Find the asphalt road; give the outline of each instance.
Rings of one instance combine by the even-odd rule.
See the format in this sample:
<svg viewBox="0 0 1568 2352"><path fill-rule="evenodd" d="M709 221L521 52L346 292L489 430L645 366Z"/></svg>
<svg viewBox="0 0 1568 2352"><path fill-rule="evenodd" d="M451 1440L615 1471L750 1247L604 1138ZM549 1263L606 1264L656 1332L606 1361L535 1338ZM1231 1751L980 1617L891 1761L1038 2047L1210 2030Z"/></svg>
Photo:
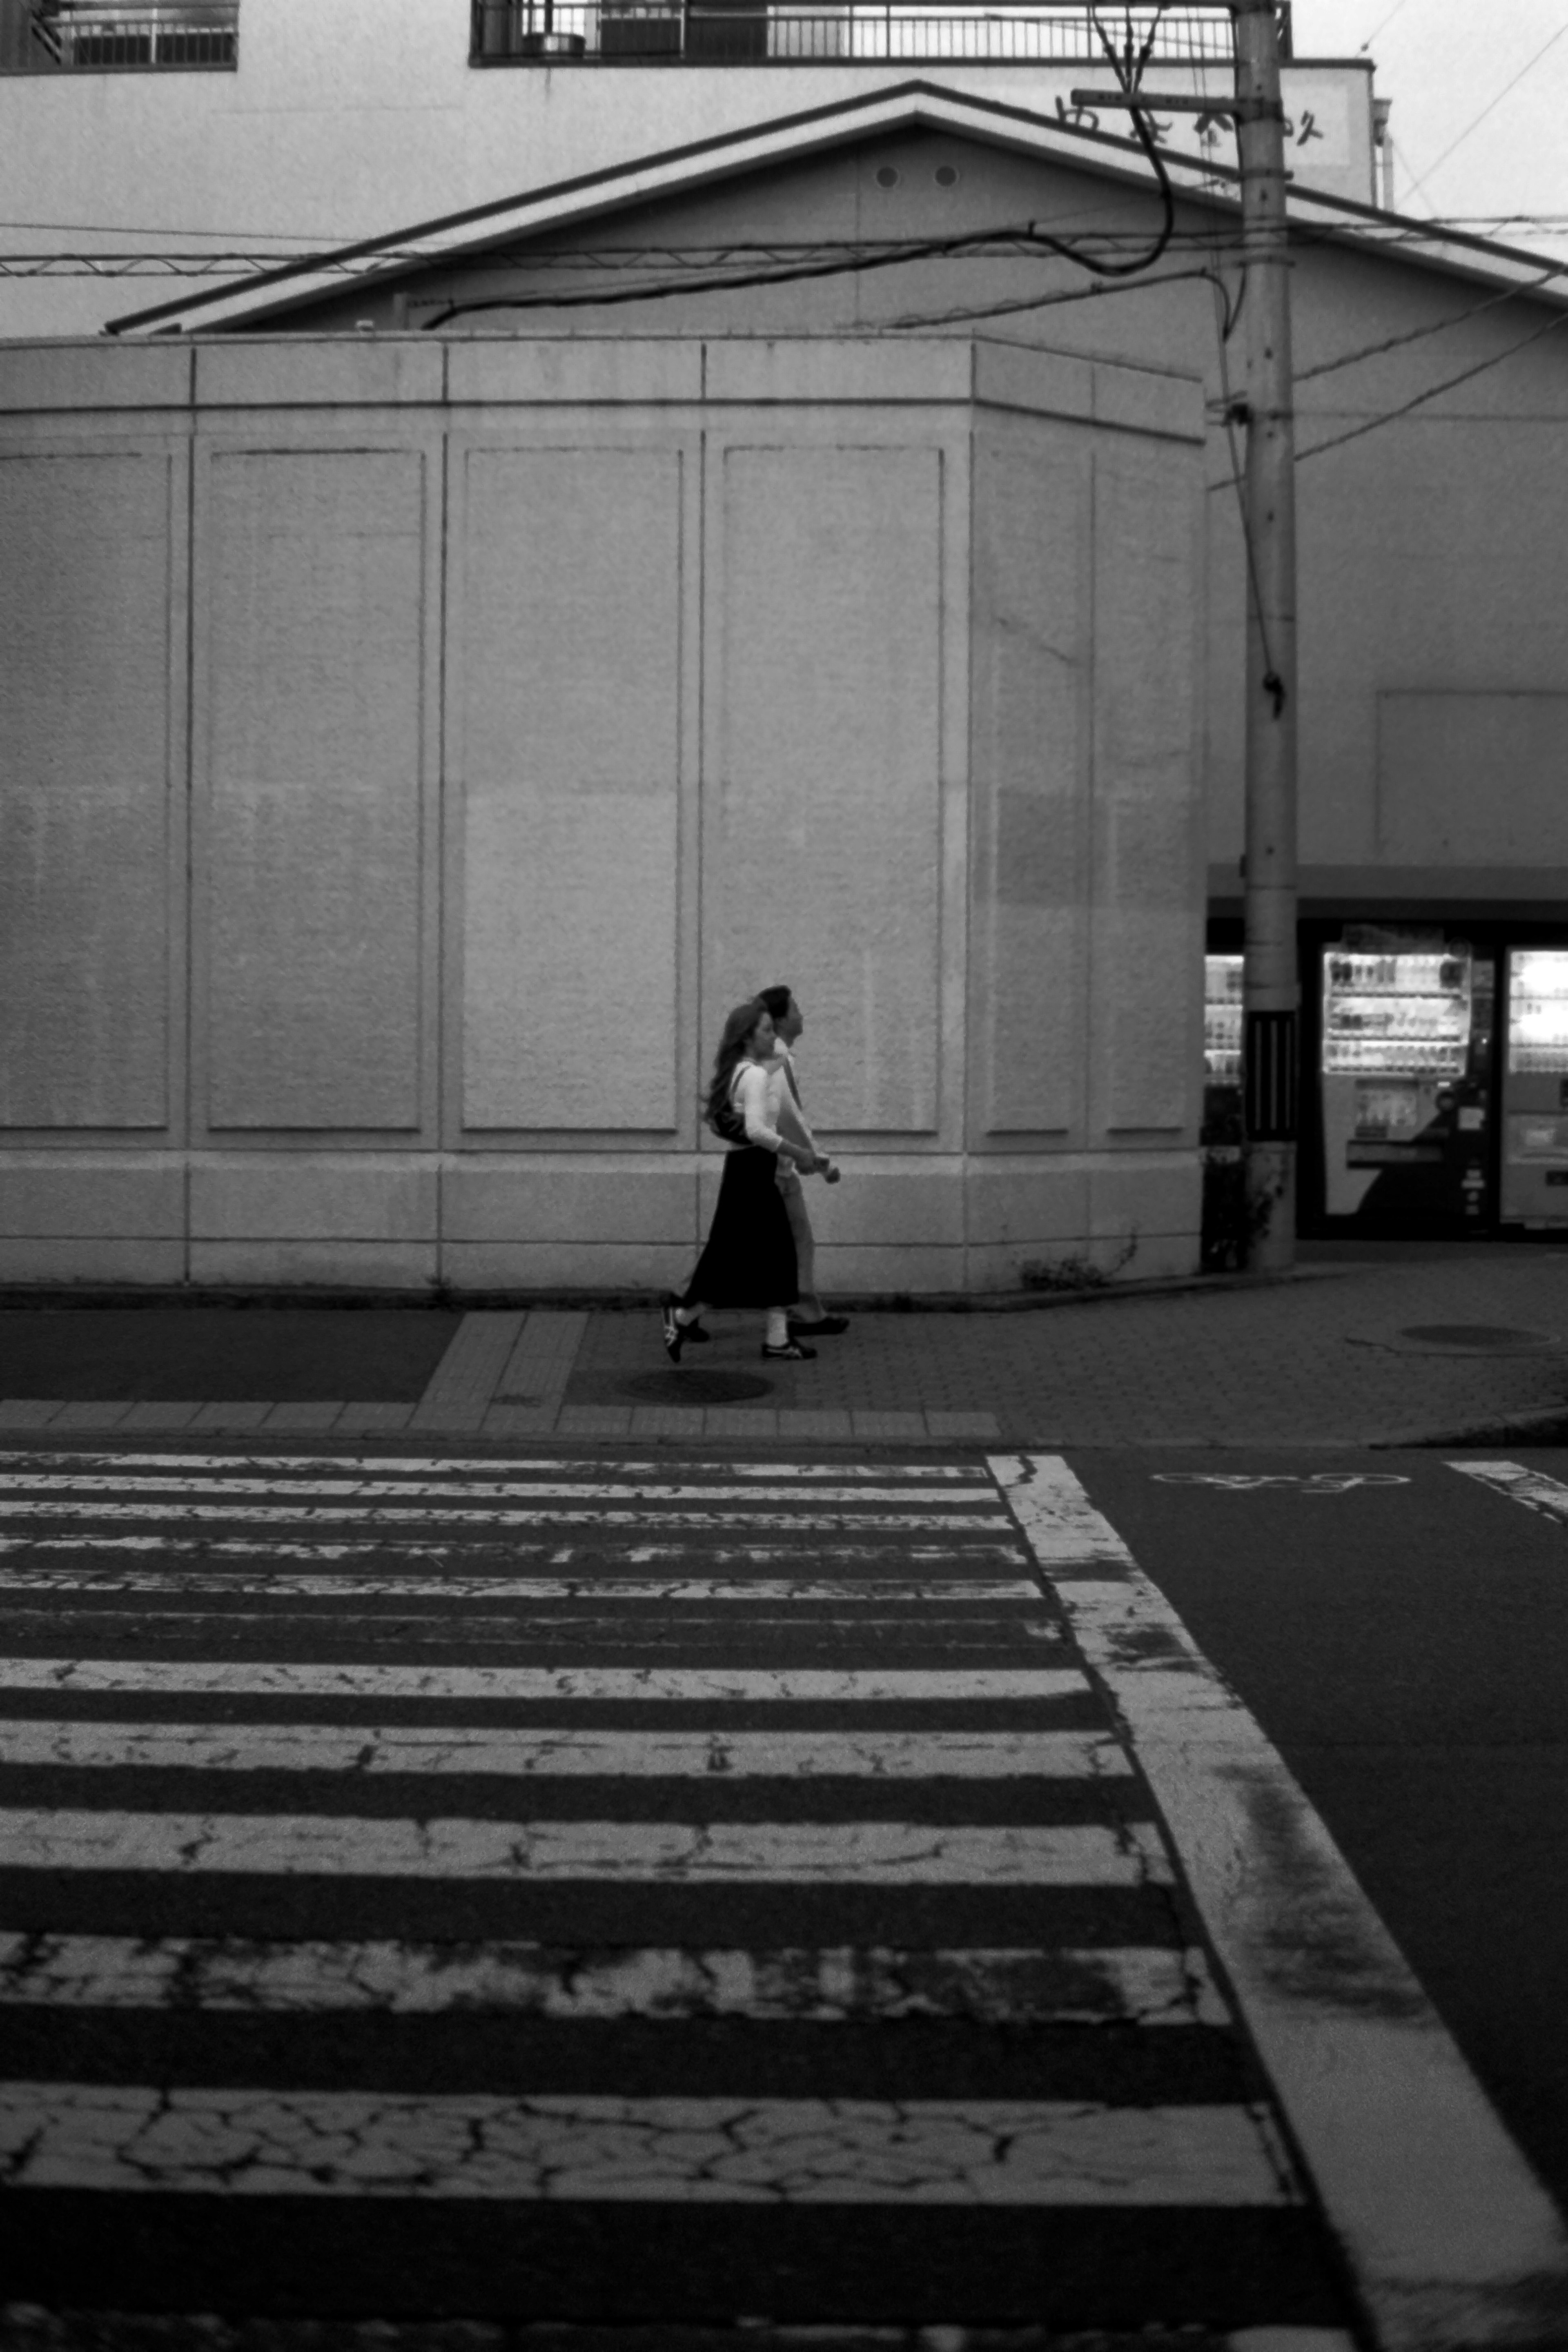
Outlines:
<svg viewBox="0 0 1568 2352"><path fill-rule="evenodd" d="M1512 1451L1502 1444L1447 1453L1077 1454L1070 1457L1085 1486L1285 1756L1506 2122L1562 2206L1568 2205L1568 1525L1450 1465L1457 1462L1509 1460L1568 1486L1568 1451Z"/></svg>
<svg viewBox="0 0 1568 2352"><path fill-rule="evenodd" d="M8 2294L50 2306L722 2325L847 2322L1118 2329L1199 2352L1251 2326L1345 2326L1343 2284L1155 1827L1152 1800L979 1458L817 1459L421 1456L394 1445L278 1457L263 1449L12 1452L0 1467L0 1999L6 2052L0 2168L14 2193ZM1159 1488L1156 1517L1191 1509L1189 1495Z"/></svg>

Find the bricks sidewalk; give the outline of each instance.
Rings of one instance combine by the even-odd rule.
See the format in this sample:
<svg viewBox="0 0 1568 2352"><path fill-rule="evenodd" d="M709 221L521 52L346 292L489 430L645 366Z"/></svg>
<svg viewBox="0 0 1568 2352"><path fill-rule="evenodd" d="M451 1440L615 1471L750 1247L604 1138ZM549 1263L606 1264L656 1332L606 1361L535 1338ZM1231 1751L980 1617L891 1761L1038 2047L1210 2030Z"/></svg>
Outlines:
<svg viewBox="0 0 1568 2352"><path fill-rule="evenodd" d="M755 1316L715 1317L712 1341L672 1370L662 1353L656 1308L482 1312L465 1316L421 1396L405 1403L326 1399L273 1402L206 1397L97 1402L61 1396L0 1400L0 1434L222 1433L446 1437L848 1442L979 1442L1082 1446L1149 1444L1351 1445L1450 1437L1568 1409L1568 1251L1501 1247L1440 1256L1310 1263L1294 1282L1100 1296L1014 1312L866 1312L805 1366L762 1363ZM1405 1336L1442 1326L1519 1328L1527 1336L1499 1349ZM51 1318L57 1346L73 1318Z"/></svg>

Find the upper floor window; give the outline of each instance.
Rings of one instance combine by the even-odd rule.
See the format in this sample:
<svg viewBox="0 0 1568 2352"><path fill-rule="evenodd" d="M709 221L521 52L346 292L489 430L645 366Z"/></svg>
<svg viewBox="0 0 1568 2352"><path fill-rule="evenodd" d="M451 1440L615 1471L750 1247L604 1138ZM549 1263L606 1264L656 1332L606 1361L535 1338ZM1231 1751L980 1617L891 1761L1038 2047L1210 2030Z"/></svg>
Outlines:
<svg viewBox="0 0 1568 2352"><path fill-rule="evenodd" d="M233 69L237 62L238 0L0 0L0 68L43 72L69 70Z"/></svg>

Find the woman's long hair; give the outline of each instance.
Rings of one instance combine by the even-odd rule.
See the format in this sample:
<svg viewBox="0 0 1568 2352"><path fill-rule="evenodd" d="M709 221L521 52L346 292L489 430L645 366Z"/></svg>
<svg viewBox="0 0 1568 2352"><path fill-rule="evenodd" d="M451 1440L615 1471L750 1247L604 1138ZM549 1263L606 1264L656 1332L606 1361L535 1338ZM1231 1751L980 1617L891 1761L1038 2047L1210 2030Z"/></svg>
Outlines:
<svg viewBox="0 0 1568 2352"><path fill-rule="evenodd" d="M735 1007L727 1016L714 1064L713 1076L704 1099L704 1118L714 1132L722 1132L715 1124L718 1114L726 1109L734 1072L745 1056L751 1039L767 1010L760 999L753 999Z"/></svg>

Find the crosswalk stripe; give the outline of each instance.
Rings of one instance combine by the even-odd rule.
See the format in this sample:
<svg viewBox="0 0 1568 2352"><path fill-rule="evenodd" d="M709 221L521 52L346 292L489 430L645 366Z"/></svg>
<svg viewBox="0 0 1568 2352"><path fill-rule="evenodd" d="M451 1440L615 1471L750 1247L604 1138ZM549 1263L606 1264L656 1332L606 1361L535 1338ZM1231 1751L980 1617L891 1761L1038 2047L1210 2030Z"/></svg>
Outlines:
<svg viewBox="0 0 1568 2352"><path fill-rule="evenodd" d="M868 1530L1006 1531L1010 1523L995 1512L948 1513L928 1510L899 1516L869 1511L862 1513L798 1511L754 1514L742 1506L713 1511L682 1508L651 1513L609 1507L470 1508L458 1505L372 1506L321 1504L280 1498L270 1504L108 1501L84 1505L65 1501L0 1501L0 1517L47 1520L83 1517L111 1521L160 1519L174 1524L203 1522L425 1525L562 1526L646 1529L651 1526L685 1529L733 1528L737 1524L842 1533Z"/></svg>
<svg viewBox="0 0 1568 2352"><path fill-rule="evenodd" d="M279 1643L311 1637L347 1641L493 1644L526 1643L544 1648L595 1642L612 1651L668 1650L679 1642L732 1648L774 1633L795 1633L803 1642L841 1647L893 1637L905 1647L982 1650L1010 1648L1024 1641L1060 1647L1060 1625L1013 1611L1003 1617L988 1612L879 1615L871 1602L847 1615L790 1609L782 1614L757 1608L691 1615L673 1631L662 1615L593 1599L531 1609L518 1604L504 1614L458 1614L439 1609L391 1606L373 1611L330 1606L294 1613L283 1609L207 1609L180 1604L171 1598L132 1608L8 1606L0 1612L0 1627L11 1641L81 1639L91 1646L148 1636L173 1643L263 1634Z"/></svg>
<svg viewBox="0 0 1568 2352"><path fill-rule="evenodd" d="M202 2200L215 2261L239 2276L297 2198L343 2202L331 2246L452 2229L439 2207L489 2201L514 2252L557 2199L620 2209L615 2232L698 2231L761 2298L847 2230L845 2279L1010 2207L1014 2231L1144 2232L1197 2212L1243 2249L1293 2245L1310 2221L1281 2140L1250 2094L1228 2001L1184 1931L1163 1832L994 1475L971 1463L798 1463L58 1450L5 1456L0 1481L0 1641L49 1656L0 1655L0 1867L13 1927L0 1935L0 2000L20 2082L0 2083L0 2187L100 2193L120 2294L171 2226L144 2193ZM816 2208L797 2250L712 2210ZM1062 1538L1078 1573L1116 1559L1062 1489ZM70 2258L50 2219L30 2260L29 2292Z"/></svg>
<svg viewBox="0 0 1568 2352"><path fill-rule="evenodd" d="M283 2014L358 2011L399 2015L500 2011L580 2021L745 2017L760 2021L870 2022L912 2018L961 2018L987 2024L1121 2021L1143 2026L1225 2026L1229 2017L1199 1949L1132 1946L1049 1950L971 1947L913 1950L874 1946L773 1949L651 1948L562 1951L524 1941L468 1946L384 1940L245 1942L240 1939L0 1934L0 2004L60 2009L92 2008Z"/></svg>
<svg viewBox="0 0 1568 2352"><path fill-rule="evenodd" d="M492 1730L462 1727L390 1727L361 1729L313 1725L162 1725L23 1719L0 1729L0 1767L316 1772L467 1774L510 1778L574 1776L645 1778L726 1775L741 1778L865 1777L906 1780L1117 1779L1131 1772L1115 1736L1103 1732L829 1732Z"/></svg>
<svg viewBox="0 0 1568 2352"><path fill-rule="evenodd" d="M1510 1461L1481 1461L1466 1459L1451 1462L1448 1466L1492 1487L1530 1508L1561 1522L1568 1518L1568 1486L1541 1472Z"/></svg>
<svg viewBox="0 0 1568 2352"><path fill-rule="evenodd" d="M577 1666L555 1668L333 1664L316 1661L236 1661L0 1657L0 1689L187 1696L199 1693L320 1697L489 1698L544 1703L569 1700L788 1704L1026 1701L1075 1695L1089 1687L1082 1673L1070 1668L999 1667L915 1670L749 1669Z"/></svg>
<svg viewBox="0 0 1568 2352"><path fill-rule="evenodd" d="M498 1881L521 1884L589 1879L601 1883L675 1885L731 1884L1026 1886L1140 1886L1170 1882L1170 1865L1151 1824L984 1827L893 1822L724 1822L411 1820L285 1814L230 1815L14 1807L0 1809L0 1869L159 1872L173 1878L214 1873Z"/></svg>
<svg viewBox="0 0 1568 2352"><path fill-rule="evenodd" d="M559 1457L499 1461L495 1455L472 1459L448 1455L383 1456L169 1453L7 1452L5 1459L21 1470L169 1471L174 1463L183 1471L319 1472L341 1475L346 1472L365 1472L387 1478L395 1475L493 1475L502 1465L510 1477L533 1473L557 1478L568 1476L571 1465ZM808 1491L822 1483L866 1482L911 1486L976 1484L974 1465L915 1463L858 1465L782 1461L727 1461L712 1465L724 1478L780 1478ZM645 1459L595 1459L583 1465L583 1475L596 1478L668 1477L669 1465Z"/></svg>
<svg viewBox="0 0 1568 2352"><path fill-rule="evenodd" d="M756 1503L796 1504L800 1491L786 1486L746 1486L720 1483L681 1484L667 1480L636 1485L595 1479L533 1481L500 1480L402 1480L321 1477L303 1479L217 1476L196 1481L186 1475L0 1475L0 1491L92 1496L129 1492L139 1496L198 1493L220 1497L261 1496L289 1499L314 1496L372 1501L400 1497L421 1499L615 1500L658 1504L683 1502L744 1502L749 1511ZM906 1494L895 1486L815 1486L808 1490L811 1504L903 1503ZM973 1504L994 1508L994 1492L988 1484L948 1487L939 1497L943 1505Z"/></svg>
<svg viewBox="0 0 1568 2352"><path fill-rule="evenodd" d="M287 1538L258 1534L232 1538L206 1535L184 1538L162 1533L108 1535L89 1529L59 1536L0 1537L0 1556L104 1552L247 1559L303 1559L316 1562L371 1559L424 1562L459 1558L470 1560L493 1556L510 1565L536 1556L556 1568L578 1562L615 1562L615 1571L668 1561L688 1567L693 1556L691 1544L615 1538L608 1544L513 1537L494 1541L471 1538L445 1543L394 1533L366 1542L300 1538L291 1526ZM952 1567L1026 1563L1026 1555L1017 1540L987 1538L932 1545L882 1542L704 1544L701 1557L715 1565L752 1570L808 1559L820 1567L869 1567L894 1561L901 1570L928 1560Z"/></svg>
<svg viewBox="0 0 1568 2352"><path fill-rule="evenodd" d="M1261 2111L1243 2106L1121 2107L1069 2103L455 2095L139 2087L15 2082L0 2084L0 2179L15 2189L58 2186L136 2192L704 2203L1284 2207L1300 2202L1284 2151Z"/></svg>
<svg viewBox="0 0 1568 2352"><path fill-rule="evenodd" d="M818 1580L688 1578L659 1580L619 1577L460 1576L421 1577L400 1571L376 1577L338 1572L319 1575L282 1572L250 1577L235 1570L211 1572L102 1570L0 1570L0 1593L64 1592L341 1598L511 1599L542 1601L653 1602L680 1606L762 1602L970 1605L1000 1602L1041 1604L1041 1587L1032 1579Z"/></svg>

